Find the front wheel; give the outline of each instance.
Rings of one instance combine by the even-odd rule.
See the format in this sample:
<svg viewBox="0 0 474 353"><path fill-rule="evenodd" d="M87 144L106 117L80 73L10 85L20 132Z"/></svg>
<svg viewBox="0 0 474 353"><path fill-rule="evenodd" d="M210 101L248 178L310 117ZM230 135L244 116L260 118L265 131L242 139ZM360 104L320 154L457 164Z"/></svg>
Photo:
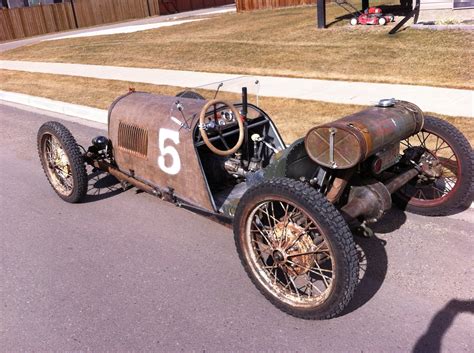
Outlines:
<svg viewBox="0 0 474 353"><path fill-rule="evenodd" d="M418 133L401 142L402 146L408 149L420 148L423 153L424 164L431 163L438 171L436 176L428 178L416 178L401 188L394 196L394 201L400 206L413 213L431 216L438 216L450 214L472 202L472 188L474 176L473 165L474 167L472 149L468 141L460 131L446 121L430 116L426 116L423 129Z"/></svg>
<svg viewBox="0 0 474 353"><path fill-rule="evenodd" d="M356 18L352 18L350 21L350 23L353 27L354 26L358 24L358 20Z"/></svg>
<svg viewBox="0 0 474 353"><path fill-rule="evenodd" d="M378 20L378 24L382 26L384 26L387 22L385 18L384 17L380 17Z"/></svg>
<svg viewBox="0 0 474 353"><path fill-rule="evenodd" d="M250 279L265 297L278 308L294 316L309 319L328 319L340 314L351 299L357 283L358 263L354 241L347 225L338 211L318 192L306 184L295 180L284 178L275 178L260 183L249 189L239 202L234 221L234 234L237 250L242 263Z"/></svg>
<svg viewBox="0 0 474 353"><path fill-rule="evenodd" d="M80 201L87 191L87 175L83 157L79 148L74 138L68 129L63 125L57 122L51 121L43 124L38 131L37 141L39 157L46 176L49 182L55 191L63 200L71 203L75 203Z"/></svg>

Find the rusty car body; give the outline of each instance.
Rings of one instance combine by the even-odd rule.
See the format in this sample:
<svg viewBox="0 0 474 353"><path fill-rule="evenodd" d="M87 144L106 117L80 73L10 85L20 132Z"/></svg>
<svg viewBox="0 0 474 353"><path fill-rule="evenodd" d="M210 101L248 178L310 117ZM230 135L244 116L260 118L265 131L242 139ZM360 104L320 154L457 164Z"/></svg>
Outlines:
<svg viewBox="0 0 474 353"><path fill-rule="evenodd" d="M393 99L381 100L377 105L332 122L311 128L306 135L289 145L285 144L271 118L256 105L248 103L247 89L243 86L241 102L232 103L216 99L207 100L196 92L186 91L174 96L157 95L132 91L116 99L109 109L108 136L95 136L90 147L81 149L67 128L57 122L47 122L38 131L38 151L46 176L58 195L67 202L80 202L87 190L86 164L115 176L125 188L131 185L175 204L192 210L233 226L237 250L248 276L264 296L280 309L298 317L313 319L331 318L341 313L350 301L358 281L358 260L352 233L372 236L370 224L379 220L392 205L392 200L407 210L427 215L441 215L454 212L472 200L472 148L462 133L443 120L427 116L414 104Z"/></svg>

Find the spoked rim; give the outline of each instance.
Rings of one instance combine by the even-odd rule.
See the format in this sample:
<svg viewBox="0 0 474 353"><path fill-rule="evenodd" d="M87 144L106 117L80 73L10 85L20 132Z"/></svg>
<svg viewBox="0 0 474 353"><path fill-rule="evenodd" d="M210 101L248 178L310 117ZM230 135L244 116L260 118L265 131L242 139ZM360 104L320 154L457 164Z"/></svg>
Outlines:
<svg viewBox="0 0 474 353"><path fill-rule="evenodd" d="M414 179L409 183L405 184L398 192L412 204L418 206L434 206L442 203L453 195L460 183L461 173L461 166L460 159L449 142L434 132L422 131L417 134L411 136L400 143L407 148L421 147L438 161L441 166L441 175L433 180L427 181L422 181L419 179Z"/></svg>
<svg viewBox="0 0 474 353"><path fill-rule="evenodd" d="M334 288L336 268L331 246L320 226L307 212L293 203L281 198L272 197L272 199L263 201L254 207L247 219L245 232L244 253L251 270L260 283L274 296L285 303L294 307L311 308L322 304L330 295Z"/></svg>
<svg viewBox="0 0 474 353"><path fill-rule="evenodd" d="M53 134L44 134L42 140L42 148L43 156L49 179L56 190L64 196L72 195L74 183L71 164L68 156L60 142Z"/></svg>

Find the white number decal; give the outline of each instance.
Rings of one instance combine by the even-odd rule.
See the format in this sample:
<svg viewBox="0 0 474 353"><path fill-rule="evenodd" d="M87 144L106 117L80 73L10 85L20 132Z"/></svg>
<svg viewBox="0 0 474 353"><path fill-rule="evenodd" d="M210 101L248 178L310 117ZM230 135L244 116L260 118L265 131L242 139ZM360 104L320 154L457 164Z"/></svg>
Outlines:
<svg viewBox="0 0 474 353"><path fill-rule="evenodd" d="M162 171L166 173L171 175L175 175L179 173L181 167L180 158L178 152L174 146L164 146L167 139L171 140L174 144L179 144L179 132L168 129L162 128L159 132L158 142L160 154L158 158L158 165ZM165 156L168 155L171 157L171 163L167 166L165 163Z"/></svg>

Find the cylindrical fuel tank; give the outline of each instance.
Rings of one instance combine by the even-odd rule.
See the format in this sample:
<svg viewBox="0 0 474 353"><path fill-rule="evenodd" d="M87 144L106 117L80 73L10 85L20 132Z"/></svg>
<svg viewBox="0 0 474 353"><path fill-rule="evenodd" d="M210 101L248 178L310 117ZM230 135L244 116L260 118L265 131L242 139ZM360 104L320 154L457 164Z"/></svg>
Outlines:
<svg viewBox="0 0 474 353"><path fill-rule="evenodd" d="M408 102L393 100L384 100L378 105L327 124L313 128L308 132L305 138L305 148L310 158L318 164L334 169L346 169L354 166L383 149L420 131L424 123L423 113L418 106Z"/></svg>

